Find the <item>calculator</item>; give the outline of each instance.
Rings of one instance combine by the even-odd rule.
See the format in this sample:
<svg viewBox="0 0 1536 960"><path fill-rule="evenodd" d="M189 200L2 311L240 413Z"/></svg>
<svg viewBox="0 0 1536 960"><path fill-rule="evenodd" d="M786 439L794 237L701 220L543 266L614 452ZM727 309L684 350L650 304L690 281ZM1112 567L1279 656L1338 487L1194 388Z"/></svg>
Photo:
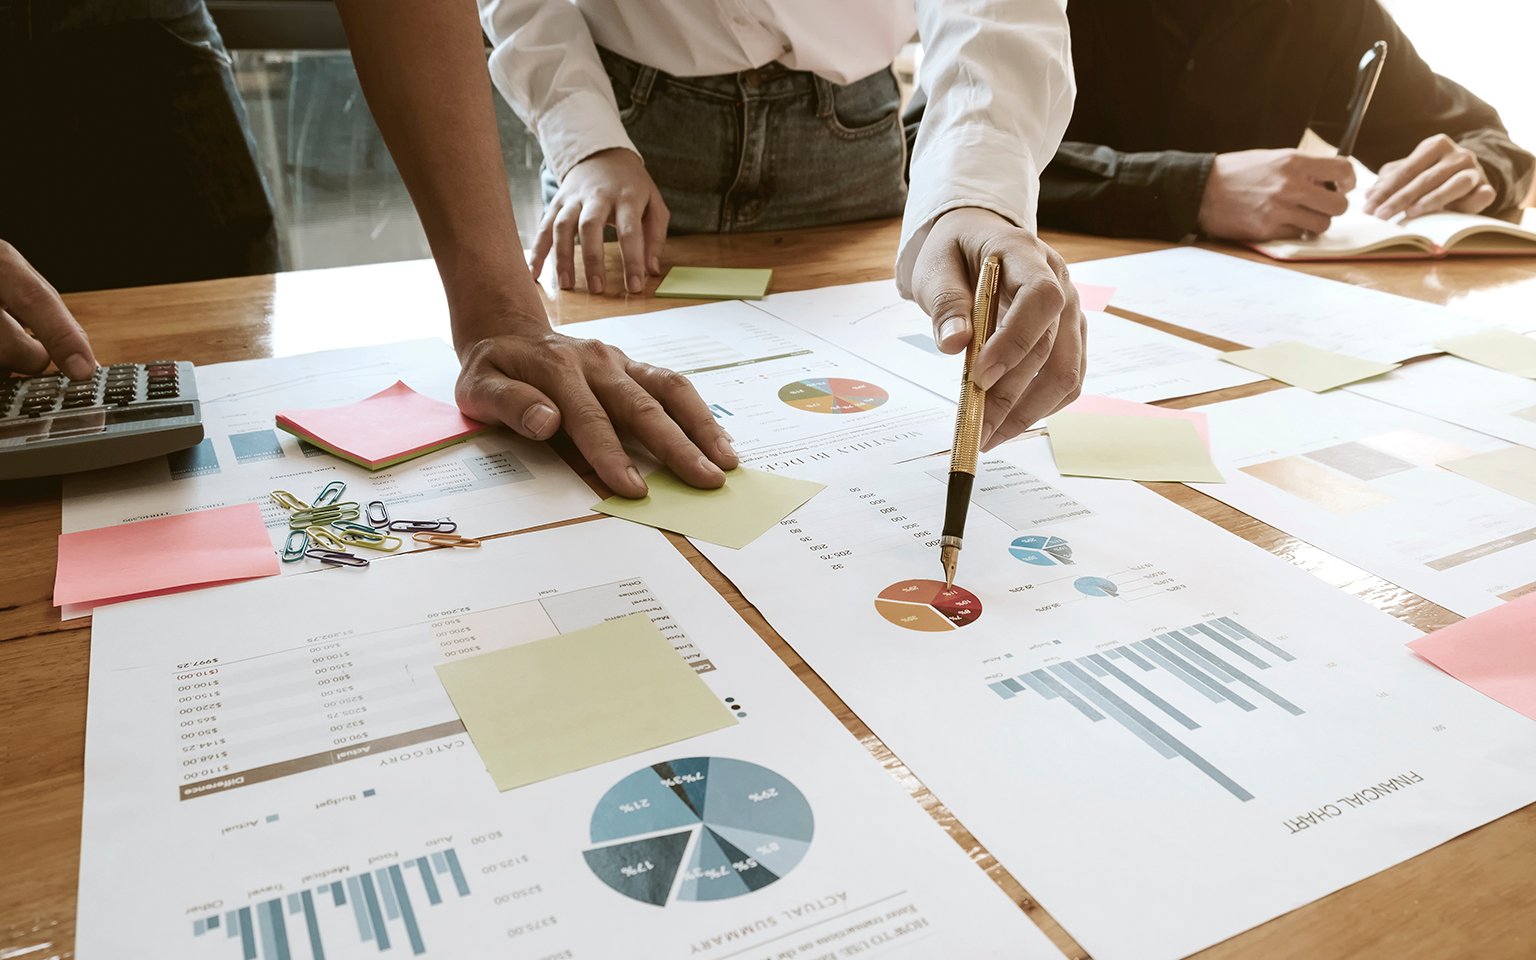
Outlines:
<svg viewBox="0 0 1536 960"><path fill-rule="evenodd" d="M204 436L193 365L184 361L156 361L142 364L116 364L98 369L90 379L74 381L60 374L25 377L0 377L0 480L79 472L146 459L198 445Z"/></svg>

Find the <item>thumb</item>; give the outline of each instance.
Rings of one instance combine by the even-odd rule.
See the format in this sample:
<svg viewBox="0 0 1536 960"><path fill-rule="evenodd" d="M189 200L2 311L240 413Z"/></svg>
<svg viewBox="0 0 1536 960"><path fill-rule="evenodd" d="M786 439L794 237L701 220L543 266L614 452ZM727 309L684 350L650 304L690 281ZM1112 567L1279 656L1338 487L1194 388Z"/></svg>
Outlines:
<svg viewBox="0 0 1536 960"><path fill-rule="evenodd" d="M485 423L502 423L529 440L547 440L560 428L561 417L556 405L541 391L526 382L512 379L500 370L488 364L467 366L462 372L455 391L457 405L466 416Z"/></svg>
<svg viewBox="0 0 1536 960"><path fill-rule="evenodd" d="M970 313L974 297L966 262L959 245L949 245L921 274L913 289L914 300L930 316L936 345L944 354L963 353L972 336Z"/></svg>

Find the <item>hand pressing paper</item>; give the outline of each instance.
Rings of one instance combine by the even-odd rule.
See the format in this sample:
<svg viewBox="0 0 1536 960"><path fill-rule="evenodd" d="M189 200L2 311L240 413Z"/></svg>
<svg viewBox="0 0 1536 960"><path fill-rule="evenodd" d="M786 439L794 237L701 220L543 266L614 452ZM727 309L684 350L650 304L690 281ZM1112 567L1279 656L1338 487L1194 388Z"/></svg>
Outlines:
<svg viewBox="0 0 1536 960"><path fill-rule="evenodd" d="M691 487L664 468L647 476L648 496L637 499L614 496L593 506L599 512L739 550L753 541L824 488L823 484L740 467L727 473L724 486L710 491Z"/></svg>
<svg viewBox="0 0 1536 960"><path fill-rule="evenodd" d="M235 580L277 575L281 568L257 504L232 506L59 535L54 605L102 603Z"/></svg>
<svg viewBox="0 0 1536 960"><path fill-rule="evenodd" d="M1147 481L1224 482L1195 424L1186 419L1071 412L1064 411L1049 418L1048 434L1058 471L1064 475Z"/></svg>
<svg viewBox="0 0 1536 960"><path fill-rule="evenodd" d="M1222 353L1218 359L1280 381L1318 393L1387 373L1398 368L1401 364L1376 362L1336 353L1296 342L1282 342L1265 347Z"/></svg>
<svg viewBox="0 0 1536 960"><path fill-rule="evenodd" d="M351 405L329 408L281 411L276 414L276 426L326 451L371 470L380 470L431 452L492 428L465 417L456 407L417 393L399 380L394 385Z"/></svg>
<svg viewBox="0 0 1536 960"><path fill-rule="evenodd" d="M597 626L438 665L436 671L499 791L508 790L734 725L737 719L644 613L636 613Z"/></svg>

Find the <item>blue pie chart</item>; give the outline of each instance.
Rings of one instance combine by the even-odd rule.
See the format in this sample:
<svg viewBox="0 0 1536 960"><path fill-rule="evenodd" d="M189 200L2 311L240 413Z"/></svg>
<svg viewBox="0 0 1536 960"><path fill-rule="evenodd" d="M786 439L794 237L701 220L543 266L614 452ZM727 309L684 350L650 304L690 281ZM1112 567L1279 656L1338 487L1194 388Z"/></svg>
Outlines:
<svg viewBox="0 0 1536 960"><path fill-rule="evenodd" d="M1089 597L1118 597L1119 588L1113 581L1100 577L1082 577L1075 580L1073 586L1082 594Z"/></svg>
<svg viewBox="0 0 1536 960"><path fill-rule="evenodd" d="M1044 535L1024 535L1013 540L1009 549L1012 556L1025 563L1038 566L1073 565L1071 546L1062 538Z"/></svg>

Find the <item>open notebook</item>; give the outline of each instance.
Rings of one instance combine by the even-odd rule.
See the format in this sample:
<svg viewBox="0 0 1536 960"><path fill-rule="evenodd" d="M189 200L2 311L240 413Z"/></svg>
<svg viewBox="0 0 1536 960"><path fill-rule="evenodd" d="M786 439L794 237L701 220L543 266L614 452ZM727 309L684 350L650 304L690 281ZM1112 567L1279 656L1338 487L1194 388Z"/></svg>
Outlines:
<svg viewBox="0 0 1536 960"><path fill-rule="evenodd" d="M1334 219L1327 232L1309 240L1272 241L1253 245L1263 254L1281 260L1320 260L1354 258L1437 258L1453 255L1517 255L1536 256L1536 230L1488 217L1457 213L1436 213L1398 222L1385 221L1352 211Z"/></svg>

